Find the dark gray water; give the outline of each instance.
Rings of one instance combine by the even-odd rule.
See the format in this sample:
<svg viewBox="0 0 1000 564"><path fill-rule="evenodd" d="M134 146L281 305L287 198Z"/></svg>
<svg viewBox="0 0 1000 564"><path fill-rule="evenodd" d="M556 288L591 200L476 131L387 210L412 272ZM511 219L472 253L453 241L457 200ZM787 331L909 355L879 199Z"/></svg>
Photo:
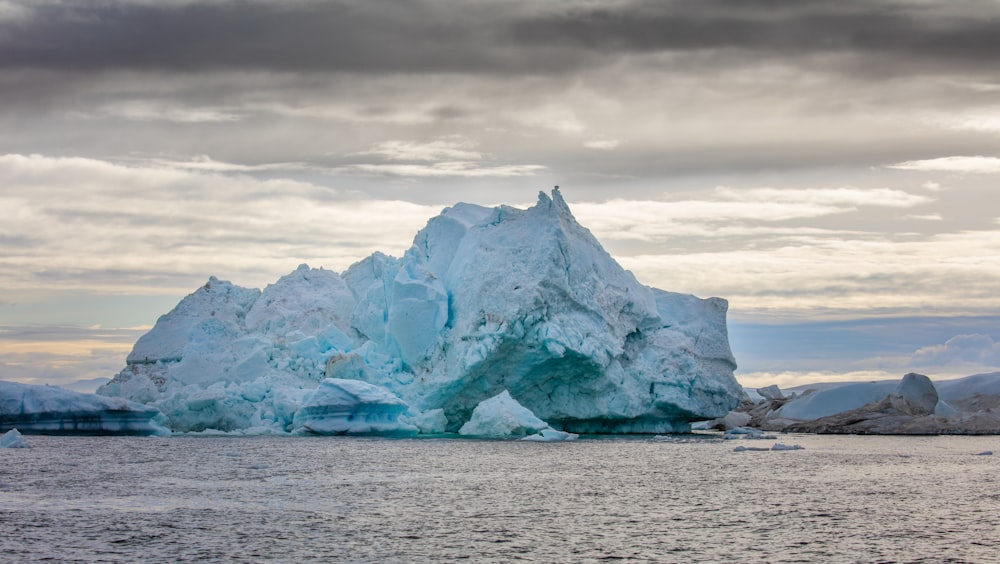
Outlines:
<svg viewBox="0 0 1000 564"><path fill-rule="evenodd" d="M469 561L834 562L997 562L1000 554L1000 458L975 454L1000 447L999 437L898 438L875 437L783 436L781 442L803 444L804 450L781 452L732 452L735 445L770 446L774 441L728 441L684 438L589 440L557 444L460 440L397 440L285 437L62 438L28 436L32 449L0 449L0 559L7 561L337 561L360 562Z"/></svg>

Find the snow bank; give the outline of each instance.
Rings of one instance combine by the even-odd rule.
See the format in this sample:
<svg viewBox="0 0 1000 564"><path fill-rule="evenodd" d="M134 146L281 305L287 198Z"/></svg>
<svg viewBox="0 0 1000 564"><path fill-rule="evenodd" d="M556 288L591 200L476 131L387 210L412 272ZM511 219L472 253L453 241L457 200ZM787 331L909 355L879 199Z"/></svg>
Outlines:
<svg viewBox="0 0 1000 564"><path fill-rule="evenodd" d="M158 425L152 419L160 414L156 409L120 398L112 398L80 393L54 386L42 386L0 381L0 431L16 428L23 432L31 434L81 434L92 435L115 434L144 435L169 434L168 430Z"/></svg>
<svg viewBox="0 0 1000 564"><path fill-rule="evenodd" d="M733 376L735 364L728 342L725 300L671 293L644 286L610 257L588 230L578 224L557 190L527 210L459 204L445 210L416 235L413 246L399 259L377 253L351 266L343 275L303 266L261 291L242 288L214 278L175 307L136 343L124 370L98 392L145 403L162 410L172 430L289 432L302 401L326 378L358 380L384 388L411 406L407 418L441 409L449 431L456 431L469 421L476 406L506 389L538 417L570 432L653 433L688 431L692 421L722 417L738 404L742 391Z"/></svg>

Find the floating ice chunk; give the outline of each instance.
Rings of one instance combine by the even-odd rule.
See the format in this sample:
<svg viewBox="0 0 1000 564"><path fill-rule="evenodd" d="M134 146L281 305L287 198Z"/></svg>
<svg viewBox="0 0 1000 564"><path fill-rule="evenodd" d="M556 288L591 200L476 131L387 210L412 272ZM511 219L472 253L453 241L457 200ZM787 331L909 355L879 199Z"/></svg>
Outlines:
<svg viewBox="0 0 1000 564"><path fill-rule="evenodd" d="M765 447L754 447L738 446L733 449L733 452L764 452L772 450L772 449Z"/></svg>
<svg viewBox="0 0 1000 564"><path fill-rule="evenodd" d="M29 448L29 446L17 429L12 429L0 436L0 448Z"/></svg>
<svg viewBox="0 0 1000 564"><path fill-rule="evenodd" d="M782 443L777 443L770 449L776 451L780 451L801 450L805 448L801 446L796 444L791 445L787 445Z"/></svg>
<svg viewBox="0 0 1000 564"><path fill-rule="evenodd" d="M743 438L746 436L753 437L757 437L763 434L759 429L748 427L736 427L725 430L724 436L733 436L739 438Z"/></svg>
<svg viewBox="0 0 1000 564"><path fill-rule="evenodd" d="M520 437L536 434L550 426L537 417L529 410L512 398L508 391L505 390L499 394L480 403L474 410L471 418L459 430L459 434L486 437Z"/></svg>
<svg viewBox="0 0 1000 564"><path fill-rule="evenodd" d="M157 409L119 398L109 398L92 394L85 394L54 386L42 386L0 381L0 430L16 428L28 433L47 434L116 435L147 435L170 434L168 430L152 421L160 413Z"/></svg>
<svg viewBox="0 0 1000 564"><path fill-rule="evenodd" d="M546 428L534 434L523 437L521 440L525 441L544 442L556 442L577 440L580 436L577 434L560 431L550 428Z"/></svg>
<svg viewBox="0 0 1000 564"><path fill-rule="evenodd" d="M737 411L732 411L723 417L704 422L700 425L696 424L692 426L693 430L697 425L703 429L716 429L720 430L741 429L746 427L752 419L750 414Z"/></svg>
<svg viewBox="0 0 1000 564"><path fill-rule="evenodd" d="M420 431L421 434L440 434L446 431L448 420L441 408L419 413L408 418L409 422L416 426Z"/></svg>
<svg viewBox="0 0 1000 564"><path fill-rule="evenodd" d="M328 378L308 397L295 416L293 426L313 433L325 435L374 435L407 436L416 435L419 431L416 426L399 420L399 416L407 409L407 404L386 389L360 381Z"/></svg>

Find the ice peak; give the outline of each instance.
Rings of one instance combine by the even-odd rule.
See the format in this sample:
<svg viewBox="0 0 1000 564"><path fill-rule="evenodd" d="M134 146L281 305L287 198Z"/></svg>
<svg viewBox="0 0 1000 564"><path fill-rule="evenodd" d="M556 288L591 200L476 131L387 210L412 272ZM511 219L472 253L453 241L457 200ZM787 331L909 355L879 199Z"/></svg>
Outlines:
<svg viewBox="0 0 1000 564"><path fill-rule="evenodd" d="M538 207L548 207L552 204L552 200L548 194L543 191L539 191L537 202Z"/></svg>
<svg viewBox="0 0 1000 564"><path fill-rule="evenodd" d="M564 199L560 191L559 186L555 186L551 193L551 197L543 191L539 192L538 200L536 209L552 212L558 218L570 224L577 224L577 223L568 205Z"/></svg>

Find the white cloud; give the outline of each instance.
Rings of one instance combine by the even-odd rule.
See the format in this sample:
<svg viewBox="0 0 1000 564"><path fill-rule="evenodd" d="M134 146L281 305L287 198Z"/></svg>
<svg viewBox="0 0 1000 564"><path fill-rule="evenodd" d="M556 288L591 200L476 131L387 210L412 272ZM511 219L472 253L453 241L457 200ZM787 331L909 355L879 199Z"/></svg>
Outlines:
<svg viewBox="0 0 1000 564"><path fill-rule="evenodd" d="M157 167L214 173L248 173L272 171L320 170L315 167L304 163L289 162L283 163L268 163L256 165L246 165L213 160L204 154L187 160L158 158L139 160L138 163Z"/></svg>
<svg viewBox="0 0 1000 564"><path fill-rule="evenodd" d="M910 194L904 191L885 188L868 189L851 187L793 189L757 188L738 190L726 187L720 187L715 192L721 197L743 202L756 202L800 204L808 204L826 206L835 206L846 209L851 209L861 206L907 207L932 201L926 196Z"/></svg>
<svg viewBox="0 0 1000 564"><path fill-rule="evenodd" d="M484 166L474 162L459 161L455 162L440 162L427 165L423 164L362 164L350 165L347 169L370 174L409 177L438 178L451 177L455 178L460 177L471 178L494 177L501 178L533 175L546 167L539 165L518 165Z"/></svg>
<svg viewBox="0 0 1000 564"><path fill-rule="evenodd" d="M920 171L931 171L965 173L978 173L985 174L1000 173L1000 158L984 156L952 156L930 159L905 161L887 166L893 169Z"/></svg>
<svg viewBox="0 0 1000 564"><path fill-rule="evenodd" d="M601 150L613 150L617 148L621 145L621 141L616 139L597 139L593 140L587 141L583 144L587 148Z"/></svg>
<svg viewBox="0 0 1000 564"><path fill-rule="evenodd" d="M846 187L822 189L785 189L763 188L739 189L720 187L715 190L711 199L696 199L665 201L615 199L602 203L578 203L573 205L574 214L591 229L609 239L648 241L683 235L725 236L777 234L791 236L832 235L843 236L845 232L803 227L759 227L760 222L774 223L791 220L815 218L853 211L866 206L904 208L934 201L928 197L885 188L865 189Z"/></svg>
<svg viewBox="0 0 1000 564"><path fill-rule="evenodd" d="M356 124L368 124L398 126L406 127L431 124L437 121L435 113L437 106L408 99L406 104L380 105L368 105L339 100L328 100L323 102L306 101L295 104L284 102L249 103L244 106L246 111L268 113L286 117L313 120L335 121Z"/></svg>
<svg viewBox="0 0 1000 564"><path fill-rule="evenodd" d="M941 344L921 348L913 354L913 361L919 365L926 366L938 366L954 364L972 364L1000 368L1000 342L996 342L990 335L971 334L969 335L958 335Z"/></svg>
<svg viewBox="0 0 1000 564"><path fill-rule="evenodd" d="M935 192L940 191L944 189L938 182L928 181L920 185L921 187L927 190Z"/></svg>
<svg viewBox="0 0 1000 564"><path fill-rule="evenodd" d="M942 234L919 239L895 241L884 235L871 234L867 237L829 237L789 242L781 246L738 245L728 249L621 256L620 262L635 273L642 283L672 290L728 298L732 308L747 314L793 317L804 312L815 318L887 314L904 311L939 312L975 314L1000 308L1000 296L995 290L1000 281L1000 234L999 230Z"/></svg>
<svg viewBox="0 0 1000 564"><path fill-rule="evenodd" d="M488 161L493 156L475 150L475 142L460 136L447 136L430 142L422 143L394 140L381 142L366 151L354 154L358 156L369 155L381 156L392 163L361 163L348 165L345 170L375 175L383 175L416 178L483 178L487 177L502 178L524 176L530 176L546 168L542 165L526 164L494 164Z"/></svg>
<svg viewBox="0 0 1000 564"><path fill-rule="evenodd" d="M960 117L944 116L932 120L952 129L990 133L1000 133L1000 114L995 111L980 111L972 115L968 115ZM995 90L999 87L996 85L989 85ZM984 89L979 90L985 92L990 90Z"/></svg>
<svg viewBox="0 0 1000 564"><path fill-rule="evenodd" d="M0 208L5 209L5 219L0 225L0 238L6 241L0 260L0 286L9 291L29 291L38 287L92 289L107 292L146 293L186 293L214 273L244 285L261 287L303 262L339 270L377 250L397 255L407 248L415 233L441 208L399 201L357 199L323 186L289 180L261 180L239 174L223 174L146 164L127 166L94 159L7 155L0 157Z"/></svg>
<svg viewBox="0 0 1000 564"><path fill-rule="evenodd" d="M906 219L910 219L928 221L942 221L943 217L939 214L911 214L904 216Z"/></svg>
<svg viewBox="0 0 1000 564"><path fill-rule="evenodd" d="M4 0L0 0L0 22L16 22L21 21L29 17L32 13L23 4L15 3Z"/></svg>
<svg viewBox="0 0 1000 564"><path fill-rule="evenodd" d="M72 112L70 116L85 119L95 119L113 117L142 122L162 121L186 123L233 122L241 120L241 115L225 108L180 106L175 103L151 100L131 100L103 106L93 112Z"/></svg>
<svg viewBox="0 0 1000 564"><path fill-rule="evenodd" d="M564 104L552 103L535 107L519 108L516 113L510 113L505 116L524 126L543 129L562 134L580 134L586 131L586 126L574 110Z"/></svg>
<svg viewBox="0 0 1000 564"><path fill-rule="evenodd" d="M460 136L449 136L425 143L392 140L379 143L367 151L357 154L364 155L378 155L394 161L400 160L407 161L477 161L482 159L486 156L475 149L475 144L470 140Z"/></svg>

